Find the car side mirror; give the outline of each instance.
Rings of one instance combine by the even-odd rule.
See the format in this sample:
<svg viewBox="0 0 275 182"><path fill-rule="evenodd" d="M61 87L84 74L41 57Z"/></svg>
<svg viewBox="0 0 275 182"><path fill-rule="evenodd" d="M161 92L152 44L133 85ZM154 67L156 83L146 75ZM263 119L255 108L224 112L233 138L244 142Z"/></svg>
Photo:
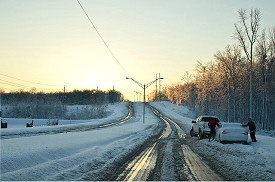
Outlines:
<svg viewBox="0 0 275 182"><path fill-rule="evenodd" d="M197 123L194 121L192 121L192 123Z"/></svg>

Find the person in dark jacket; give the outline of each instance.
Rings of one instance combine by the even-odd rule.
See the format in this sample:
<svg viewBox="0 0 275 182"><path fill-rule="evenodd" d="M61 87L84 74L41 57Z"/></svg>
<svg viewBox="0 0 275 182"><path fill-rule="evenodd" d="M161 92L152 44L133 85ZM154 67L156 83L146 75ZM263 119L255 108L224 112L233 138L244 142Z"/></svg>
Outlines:
<svg viewBox="0 0 275 182"><path fill-rule="evenodd" d="M256 131L256 126L254 122L253 122L251 118L248 118L248 123L242 126L248 126L250 131L250 135L252 142L256 142L256 135L255 137Z"/></svg>
<svg viewBox="0 0 275 182"><path fill-rule="evenodd" d="M214 140L216 133L216 127L218 126L219 128L219 123L218 119L215 118L211 119L208 123L208 125L210 129L209 142L210 142L211 137L213 141Z"/></svg>

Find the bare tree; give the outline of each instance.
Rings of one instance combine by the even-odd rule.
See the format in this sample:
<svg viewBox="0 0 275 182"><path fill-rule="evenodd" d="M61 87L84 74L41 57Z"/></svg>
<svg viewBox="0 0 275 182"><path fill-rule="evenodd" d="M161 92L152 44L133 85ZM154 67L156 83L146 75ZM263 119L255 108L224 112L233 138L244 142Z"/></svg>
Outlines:
<svg viewBox="0 0 275 182"><path fill-rule="evenodd" d="M259 9L251 9L249 16L250 15L248 18L246 10L242 9L241 8L238 12L240 20L239 25L238 24L234 24L235 28L235 36L234 36L239 42L244 51L248 61L249 61L250 65L250 113L250 117L252 117L252 107L253 105L252 100L253 96L252 91L252 80L253 68L252 70L253 62L253 47L257 39L257 35L260 25L261 14Z"/></svg>
<svg viewBox="0 0 275 182"><path fill-rule="evenodd" d="M191 74L187 71L186 71L181 80L185 83L188 84L192 81L192 76L193 78L192 74Z"/></svg>
<svg viewBox="0 0 275 182"><path fill-rule="evenodd" d="M231 116L230 108L231 108L230 104L231 96L231 90L233 90L233 120L236 121L236 89L238 81L238 74L240 70L241 67L243 67L241 54L240 50L236 45L232 46L228 45L225 50L226 51L222 52L218 51L214 56L218 63L219 67L222 71L223 74L224 72L224 78L226 79L227 85L227 98L228 109L227 118L229 123L230 121L230 114Z"/></svg>
<svg viewBox="0 0 275 182"><path fill-rule="evenodd" d="M267 121L267 102L266 104L267 98L267 90L266 92L267 86L267 82L268 64L269 63L268 56L268 51L269 47L267 46L266 37L266 33L264 29L261 35L256 48L256 54L258 58L259 62L260 69L261 73L261 78L258 84L259 84L259 88L261 89L262 99L262 106L261 111L262 111L259 117L259 121L260 120L262 129L264 129L264 126L265 122L263 121Z"/></svg>
<svg viewBox="0 0 275 182"><path fill-rule="evenodd" d="M270 37L271 45L272 47L275 48L275 27L274 25L270 30L269 33L270 31ZM275 51L275 49L274 49L273 50L273 54Z"/></svg>

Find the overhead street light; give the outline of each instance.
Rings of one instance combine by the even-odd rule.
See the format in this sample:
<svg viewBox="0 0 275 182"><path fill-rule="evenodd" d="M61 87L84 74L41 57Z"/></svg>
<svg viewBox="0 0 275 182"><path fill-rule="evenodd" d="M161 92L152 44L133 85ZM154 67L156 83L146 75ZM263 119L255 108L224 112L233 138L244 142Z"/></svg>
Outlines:
<svg viewBox="0 0 275 182"><path fill-rule="evenodd" d="M137 94L138 98L137 96L137 101L140 101L140 97L138 96L143 95L142 93L135 91L133 91Z"/></svg>
<svg viewBox="0 0 275 182"><path fill-rule="evenodd" d="M137 81L132 78L128 77L125 78L128 79L129 79L133 81L142 88L143 88L144 93L143 94L143 123L145 123L145 92L146 88L147 88L151 85L158 80L163 79L165 78L160 77L162 78L157 78L154 80L146 84L143 84Z"/></svg>

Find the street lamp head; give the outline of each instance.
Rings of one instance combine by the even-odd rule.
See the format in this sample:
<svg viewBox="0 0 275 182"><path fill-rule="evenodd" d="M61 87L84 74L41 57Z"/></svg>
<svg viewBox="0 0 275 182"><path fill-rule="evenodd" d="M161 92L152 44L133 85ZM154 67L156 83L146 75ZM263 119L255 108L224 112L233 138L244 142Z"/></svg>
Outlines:
<svg viewBox="0 0 275 182"><path fill-rule="evenodd" d="M131 79L128 77L126 77L126 79Z"/></svg>
<svg viewBox="0 0 275 182"><path fill-rule="evenodd" d="M165 79L162 77L160 78L158 79Z"/></svg>

